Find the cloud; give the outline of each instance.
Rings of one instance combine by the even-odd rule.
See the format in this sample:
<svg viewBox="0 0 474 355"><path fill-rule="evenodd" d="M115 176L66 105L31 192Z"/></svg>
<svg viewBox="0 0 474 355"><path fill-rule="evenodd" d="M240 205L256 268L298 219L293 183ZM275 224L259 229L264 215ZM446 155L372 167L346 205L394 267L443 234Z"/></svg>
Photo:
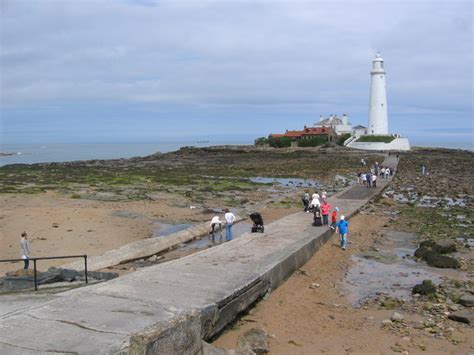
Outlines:
<svg viewBox="0 0 474 355"><path fill-rule="evenodd" d="M13 111L31 107L63 107L64 117L73 105L104 104L112 113L114 104L119 111L124 103L147 110L159 110L162 105L185 105L170 114L183 121L181 111L189 112L197 106L203 113L202 121L204 126L226 110L248 114L250 107L265 106L265 115L260 116L262 129L273 124L269 117L286 112L289 126L294 112L301 118L351 110L348 114L366 120L370 80L370 61L375 51L380 49L386 61L390 113L401 116L420 113L460 112L464 121L472 117L472 3L461 1L445 2L379 1L375 7L373 1L339 2L297 1L210 1L92 0L72 2L17 0L4 0L1 4L1 105L4 127L9 127L19 114Z"/></svg>

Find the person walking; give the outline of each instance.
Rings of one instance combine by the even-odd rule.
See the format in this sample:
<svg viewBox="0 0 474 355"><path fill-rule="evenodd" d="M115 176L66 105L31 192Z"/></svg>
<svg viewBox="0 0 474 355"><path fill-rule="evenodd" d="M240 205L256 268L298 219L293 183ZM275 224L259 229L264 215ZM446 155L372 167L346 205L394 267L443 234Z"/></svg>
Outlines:
<svg viewBox="0 0 474 355"><path fill-rule="evenodd" d="M303 195L302 200L304 207L304 212L309 212L309 209L310 197L308 192L305 192Z"/></svg>
<svg viewBox="0 0 474 355"><path fill-rule="evenodd" d="M370 188L372 183L372 174L373 173L369 172L366 174L367 186L369 188Z"/></svg>
<svg viewBox="0 0 474 355"><path fill-rule="evenodd" d="M347 240L348 228L349 224L348 223L345 219L345 215L342 215L339 222L337 224L336 232L338 232L340 236L340 245L342 250L346 250L347 246Z"/></svg>
<svg viewBox="0 0 474 355"><path fill-rule="evenodd" d="M211 243L215 243L215 238L218 233L220 237L220 241L222 244L222 223L219 218L219 216L214 216L211 221L210 224L210 228L209 239L213 242Z"/></svg>
<svg viewBox="0 0 474 355"><path fill-rule="evenodd" d="M226 241L229 241L233 239L233 234L232 227L234 222L236 218L234 214L227 209L225 209L225 213L226 212L224 217L226 221Z"/></svg>
<svg viewBox="0 0 474 355"><path fill-rule="evenodd" d="M29 242L27 238L29 234L25 231L21 233L20 248L21 258L23 259L24 263L24 269L27 270L29 266L29 257L31 252L30 249Z"/></svg>
<svg viewBox="0 0 474 355"><path fill-rule="evenodd" d="M323 201L322 205L321 206L321 210L323 222L323 225L329 225L329 212L332 207L327 201Z"/></svg>
<svg viewBox="0 0 474 355"><path fill-rule="evenodd" d="M428 175L428 170L426 165L424 163L421 167L421 171L423 176Z"/></svg>

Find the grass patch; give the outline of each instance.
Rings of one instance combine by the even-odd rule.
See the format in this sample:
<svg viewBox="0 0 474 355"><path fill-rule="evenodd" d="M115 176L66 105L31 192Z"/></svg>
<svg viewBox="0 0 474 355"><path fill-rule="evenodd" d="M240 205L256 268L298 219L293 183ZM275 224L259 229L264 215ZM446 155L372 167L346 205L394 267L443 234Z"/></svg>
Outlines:
<svg viewBox="0 0 474 355"><path fill-rule="evenodd" d="M388 136L382 135L364 135L366 136L361 136L358 140L357 138L357 142L377 142L388 143L392 142L395 138L392 136L386 135Z"/></svg>

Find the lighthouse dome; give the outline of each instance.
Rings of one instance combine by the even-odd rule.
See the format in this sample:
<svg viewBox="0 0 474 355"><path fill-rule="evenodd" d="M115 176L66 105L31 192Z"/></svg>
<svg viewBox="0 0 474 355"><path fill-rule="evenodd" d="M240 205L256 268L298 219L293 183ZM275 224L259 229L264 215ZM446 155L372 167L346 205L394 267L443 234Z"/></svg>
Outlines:
<svg viewBox="0 0 474 355"><path fill-rule="evenodd" d="M373 58L373 62L383 62L383 58L381 56L380 52L377 52L374 59Z"/></svg>

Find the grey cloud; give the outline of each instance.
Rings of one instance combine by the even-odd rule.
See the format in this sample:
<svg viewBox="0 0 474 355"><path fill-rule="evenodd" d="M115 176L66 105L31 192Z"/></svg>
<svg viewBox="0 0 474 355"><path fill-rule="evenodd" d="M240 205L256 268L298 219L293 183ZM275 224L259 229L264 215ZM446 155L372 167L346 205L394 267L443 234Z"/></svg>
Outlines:
<svg viewBox="0 0 474 355"><path fill-rule="evenodd" d="M469 91L472 97L472 9L467 2L376 2L313 2L291 1L284 2L130 1L80 1L70 2L3 1L1 66L2 74L2 100L4 105L89 99L155 103L233 104L238 105L292 103L296 105L322 102L345 107L359 107L359 112L364 111L368 100L370 61L375 51L381 49L386 61L391 108L419 104L440 109L454 105L469 109ZM458 61L471 64L465 67L466 76L458 77Z"/></svg>

